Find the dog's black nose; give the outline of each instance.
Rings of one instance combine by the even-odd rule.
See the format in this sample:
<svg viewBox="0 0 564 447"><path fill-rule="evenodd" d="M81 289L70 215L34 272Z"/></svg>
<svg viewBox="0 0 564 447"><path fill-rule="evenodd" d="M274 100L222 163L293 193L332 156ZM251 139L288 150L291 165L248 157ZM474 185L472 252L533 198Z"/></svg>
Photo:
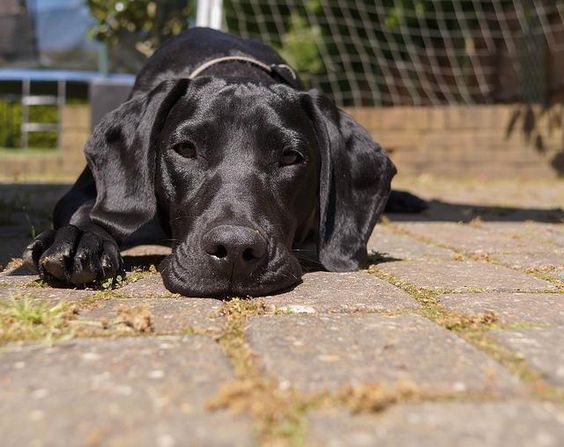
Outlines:
<svg viewBox="0 0 564 447"><path fill-rule="evenodd" d="M221 266L234 266L237 272L248 272L254 270L261 260L265 258L267 250L267 243L257 230L248 227L229 225L220 225L207 232L202 239L202 246L205 252L212 258L215 263Z"/></svg>

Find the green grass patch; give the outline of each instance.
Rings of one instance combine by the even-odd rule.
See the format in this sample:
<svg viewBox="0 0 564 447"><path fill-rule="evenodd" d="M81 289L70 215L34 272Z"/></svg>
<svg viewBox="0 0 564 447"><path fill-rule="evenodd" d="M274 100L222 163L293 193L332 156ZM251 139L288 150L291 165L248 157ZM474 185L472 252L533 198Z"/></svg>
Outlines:
<svg viewBox="0 0 564 447"><path fill-rule="evenodd" d="M24 295L11 297L9 301L0 303L0 345L5 343L18 341L39 340L44 341L51 346L55 341L73 337L68 323L77 316L77 307L66 303L61 303L51 306L38 302L30 296Z"/></svg>

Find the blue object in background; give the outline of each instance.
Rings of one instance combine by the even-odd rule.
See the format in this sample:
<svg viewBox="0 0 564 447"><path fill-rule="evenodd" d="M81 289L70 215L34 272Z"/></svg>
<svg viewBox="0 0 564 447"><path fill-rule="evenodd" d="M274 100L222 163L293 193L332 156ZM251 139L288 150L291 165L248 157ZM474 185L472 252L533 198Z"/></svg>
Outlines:
<svg viewBox="0 0 564 447"><path fill-rule="evenodd" d="M37 65L42 67L57 68L69 68L81 70L97 70L99 63L99 54L102 50L102 44L88 38L88 31L95 22L85 1L86 0L26 0L27 10L32 19L38 56Z"/></svg>
<svg viewBox="0 0 564 447"><path fill-rule="evenodd" d="M37 41L40 52L59 50L57 51L79 48L92 51L97 51L98 43L85 37L89 28L95 23L87 6L83 0L28 0L28 11L35 15Z"/></svg>
<svg viewBox="0 0 564 447"><path fill-rule="evenodd" d="M99 72L93 71L56 70L26 69L10 68L0 69L0 81L17 81L26 80L42 82L60 81L73 82L83 82L88 83L92 81L97 81L106 78L111 81L132 85L136 76L129 74L110 74L106 77Z"/></svg>

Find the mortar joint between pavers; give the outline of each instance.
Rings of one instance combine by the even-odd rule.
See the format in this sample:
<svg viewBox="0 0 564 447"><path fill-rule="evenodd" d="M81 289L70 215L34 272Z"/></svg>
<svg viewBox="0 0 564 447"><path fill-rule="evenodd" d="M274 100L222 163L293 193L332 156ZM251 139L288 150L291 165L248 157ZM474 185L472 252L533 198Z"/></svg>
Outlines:
<svg viewBox="0 0 564 447"><path fill-rule="evenodd" d="M541 268L531 268L526 270L526 273L531 275L537 278L548 282L552 284L558 288L552 293L564 293L564 282L555 277L550 274L550 272L555 270L555 267L551 269Z"/></svg>
<svg viewBox="0 0 564 447"><path fill-rule="evenodd" d="M388 221L385 224L391 231L397 234L409 237L420 242L449 250L454 252L453 260L460 261L473 260L471 261L483 262L511 269L511 270L522 271L510 264L501 262L491 253L475 253L466 251L454 246L437 241L430 237L417 234L405 228ZM549 282L557 287L557 293L564 293L564 282L553 276L542 268L532 268L526 270L525 273L530 274L539 279ZM473 225L472 221L467 225L471 225L479 227L480 225Z"/></svg>
<svg viewBox="0 0 564 447"><path fill-rule="evenodd" d="M408 389L397 383L395 389L379 384L363 384L342 387L335 392L321 391L312 395L305 395L290 387L281 389L277 380L265 374L258 365L259 361L252 351L245 332L249 318L258 316L267 317L280 314L260 301L250 301L234 300L225 304L220 313L227 318L227 325L216 339L231 362L236 374L236 380L223 383L217 395L207 403L210 410L227 409L248 414L254 423L258 440L265 445L303 445L307 428L305 416L308 412L314 409L344 406L352 412L378 413L392 405L409 402L456 400L496 400L501 398L490 393L474 392L447 392L421 389L412 384ZM265 402L270 403L270 407L265 407Z"/></svg>
<svg viewBox="0 0 564 447"><path fill-rule="evenodd" d="M410 282L402 280L386 272L381 271L375 266L371 266L369 272L405 291L413 297L422 307L420 314L434 323L458 335L483 353L497 361L514 375L528 385L531 396L546 400L554 400L559 401L560 397L554 399L549 396L555 395L560 396L562 392L546 383L541 373L528 364L521 356L505 347L488 335L489 330L500 328L505 329L511 328L511 325L503 325L498 322L497 316L493 313L487 313L475 315L470 315L448 310L441 305L438 298L442 294L451 292L438 289L431 289L419 288Z"/></svg>
<svg viewBox="0 0 564 447"><path fill-rule="evenodd" d="M215 339L231 363L235 373L235 379L221 384L218 394L207 401L207 408L212 411L223 409L228 409L235 413L244 413L249 416L258 442L263 445L297 446L305 444L305 411L311 402L294 389L282 389L277 380L264 374L259 366L257 358L246 338L246 331L249 318L264 315L272 315L276 312L262 300L236 299L225 302L219 312L227 321L222 331L216 335Z"/></svg>
<svg viewBox="0 0 564 447"><path fill-rule="evenodd" d="M468 254L461 250L456 247L440 242L430 237L421 235L413 232L405 228L391 222L385 224L390 230L396 234L408 237L422 243L434 246L439 248L443 248L454 252L454 256L453 260L464 260L468 258Z"/></svg>

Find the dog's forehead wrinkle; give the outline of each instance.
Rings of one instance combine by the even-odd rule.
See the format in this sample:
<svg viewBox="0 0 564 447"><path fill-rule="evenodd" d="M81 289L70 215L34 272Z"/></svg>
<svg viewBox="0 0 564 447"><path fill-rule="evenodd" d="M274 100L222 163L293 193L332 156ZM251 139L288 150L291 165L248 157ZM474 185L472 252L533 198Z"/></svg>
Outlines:
<svg viewBox="0 0 564 447"><path fill-rule="evenodd" d="M191 110L186 115L186 123L179 126L188 129L192 126L198 129L197 133L200 140L207 135L229 135L232 144L238 147L253 146L264 150L268 148L261 139L280 146L296 146L304 143L304 122L300 118L301 113L295 104L289 104L286 96L270 88L252 83L232 84L216 81L205 84L201 91L196 92L191 99L195 102L187 106Z"/></svg>
<svg viewBox="0 0 564 447"><path fill-rule="evenodd" d="M280 113L268 113L256 107L251 111L243 109L241 113L232 114L214 121L208 122L209 128L213 128L219 123L222 130L221 134L224 138L224 144L227 148L240 150L246 153L253 150L257 150L261 153L268 151L277 151L289 146L296 147L307 144L308 137L304 130L299 128L290 126Z"/></svg>
<svg viewBox="0 0 564 447"><path fill-rule="evenodd" d="M265 106L269 108L282 105L285 102L271 90L263 86L256 85L251 83L245 83L241 84L228 84L221 88L214 90L209 97L212 102L220 105L219 110L227 110L231 108L241 108L245 110L253 109L257 107Z"/></svg>
<svg viewBox="0 0 564 447"><path fill-rule="evenodd" d="M273 91L273 90L264 85L255 82L248 81L244 82L225 82L222 87L216 90L223 94L227 93L231 93L235 95L242 96L257 95L264 96L266 95L277 96Z"/></svg>

